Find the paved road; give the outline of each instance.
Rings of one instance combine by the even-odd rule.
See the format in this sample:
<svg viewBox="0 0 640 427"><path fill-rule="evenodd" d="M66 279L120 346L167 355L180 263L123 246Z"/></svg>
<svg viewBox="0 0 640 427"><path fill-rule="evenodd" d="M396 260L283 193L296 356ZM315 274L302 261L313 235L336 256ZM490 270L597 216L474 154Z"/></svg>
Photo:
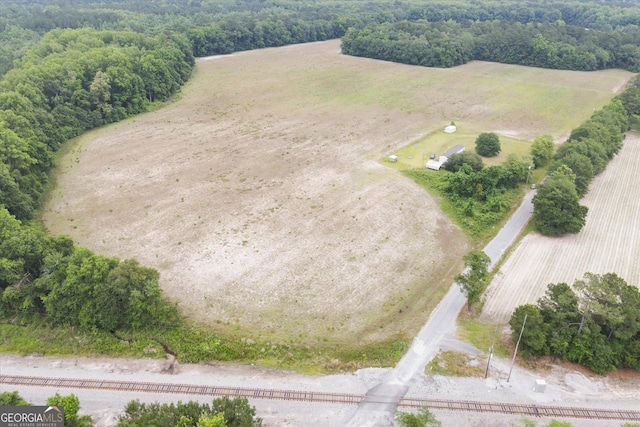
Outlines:
<svg viewBox="0 0 640 427"><path fill-rule="evenodd" d="M383 382L371 388L367 393L367 397L381 395L386 396L388 402L395 398L395 403L378 404L370 402L366 397L353 415L344 425L348 427L386 427L392 425L392 421L397 408L397 403L406 394L411 380L414 376L423 372L425 367L434 357L447 340L447 336L453 332L459 312L466 303L466 299L457 284L453 284L449 291L432 313L427 322L422 328L409 349L394 369ZM490 267L494 267L504 253L514 242L533 214L533 206L532 201L535 191L529 191L518 209L492 241L483 250L491 259Z"/></svg>

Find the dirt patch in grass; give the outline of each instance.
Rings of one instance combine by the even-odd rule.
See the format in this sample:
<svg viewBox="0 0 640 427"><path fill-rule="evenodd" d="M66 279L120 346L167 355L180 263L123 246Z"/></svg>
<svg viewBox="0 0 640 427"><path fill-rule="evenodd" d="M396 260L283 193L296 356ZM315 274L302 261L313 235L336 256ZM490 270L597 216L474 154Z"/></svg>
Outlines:
<svg viewBox="0 0 640 427"><path fill-rule="evenodd" d="M434 359L425 367L425 375L431 375L436 374L452 376L473 377L480 377L484 375L484 370L482 364L486 362L464 353L456 351L445 351L438 353Z"/></svg>
<svg viewBox="0 0 640 427"><path fill-rule="evenodd" d="M246 52L198 60L194 76L177 101L159 110L86 134L60 159L56 180L43 214L44 224L54 233L70 234L78 243L106 255L135 259L160 271L162 288L192 319L226 332L261 338L321 344L357 344L416 332L461 268L461 256L469 250L468 240L440 211L436 200L402 174L378 161L394 151L455 121L476 130L513 129L524 140L542 133L562 134L589 115L592 107L576 101L587 86L596 105L611 97L610 90L631 74L622 72L589 73L590 79L554 78L563 72L479 63L448 70L427 69L340 55L338 41ZM507 97L525 102L558 92L558 83L571 95L564 98L561 112L572 111L571 120L531 112L537 107L508 108ZM526 80L524 92L517 92Z"/></svg>

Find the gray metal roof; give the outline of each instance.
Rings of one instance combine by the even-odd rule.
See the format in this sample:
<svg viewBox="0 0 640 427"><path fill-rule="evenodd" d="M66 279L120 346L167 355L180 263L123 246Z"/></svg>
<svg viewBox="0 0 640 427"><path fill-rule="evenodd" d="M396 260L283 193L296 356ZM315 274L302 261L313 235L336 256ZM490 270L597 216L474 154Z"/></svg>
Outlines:
<svg viewBox="0 0 640 427"><path fill-rule="evenodd" d="M465 149L464 145L458 144L444 153L443 156L448 157L450 157L452 154L459 153L465 150Z"/></svg>

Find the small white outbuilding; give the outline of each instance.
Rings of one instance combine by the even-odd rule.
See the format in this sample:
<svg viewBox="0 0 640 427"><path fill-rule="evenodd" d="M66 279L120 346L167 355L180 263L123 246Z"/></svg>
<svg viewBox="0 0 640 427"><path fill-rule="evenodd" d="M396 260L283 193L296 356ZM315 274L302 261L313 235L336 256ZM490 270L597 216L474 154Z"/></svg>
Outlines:
<svg viewBox="0 0 640 427"><path fill-rule="evenodd" d="M426 168L438 171L441 167L448 159L444 156L440 156L438 160L429 160L426 164Z"/></svg>
<svg viewBox="0 0 640 427"><path fill-rule="evenodd" d="M545 380L540 379L536 379L535 383L534 390L536 393L544 393L547 385Z"/></svg>
<svg viewBox="0 0 640 427"><path fill-rule="evenodd" d="M457 128L455 125L450 125L446 127L445 126L444 132L450 134L456 132Z"/></svg>
<svg viewBox="0 0 640 427"><path fill-rule="evenodd" d="M438 160L430 160L425 164L426 168L434 170L439 170L443 164L447 162L448 158L453 154L462 153L465 149L464 145L458 144L440 156Z"/></svg>

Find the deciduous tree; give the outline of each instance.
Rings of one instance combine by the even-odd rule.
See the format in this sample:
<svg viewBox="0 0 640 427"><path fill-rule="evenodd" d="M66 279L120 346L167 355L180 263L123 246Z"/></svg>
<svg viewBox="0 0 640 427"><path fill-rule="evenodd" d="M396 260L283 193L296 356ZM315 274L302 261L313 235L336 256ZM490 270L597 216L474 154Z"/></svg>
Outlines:
<svg viewBox="0 0 640 427"><path fill-rule="evenodd" d="M555 161L550 168L551 174L561 165L565 165L570 168L576 177L575 182L576 191L580 197L584 196L589 190L589 186L595 175L593 167L590 159L576 151L571 151L559 160Z"/></svg>
<svg viewBox="0 0 640 427"><path fill-rule="evenodd" d="M0 394L0 406L27 406L30 404L21 397L17 391L11 392L4 392Z"/></svg>
<svg viewBox="0 0 640 427"><path fill-rule="evenodd" d="M481 133L475 141L476 147L475 149L478 154L484 157L493 157L497 155L501 150L499 138L495 133Z"/></svg>
<svg viewBox="0 0 640 427"><path fill-rule="evenodd" d="M457 172L465 164L469 165L474 172L480 171L484 166L482 159L479 155L470 151L462 151L464 152L452 154L444 164L443 167L446 170L453 172Z"/></svg>
<svg viewBox="0 0 640 427"><path fill-rule="evenodd" d="M70 427L89 427L93 425L90 415L79 416L78 412L80 408L80 402L77 396L73 394L62 396L57 393L55 395L47 399L47 405L54 406L63 406L64 410L65 426Z"/></svg>
<svg viewBox="0 0 640 427"><path fill-rule="evenodd" d="M579 199L575 184L575 174L566 166L562 165L546 179L544 183L539 186L537 194L533 197L535 223L537 230L546 235L558 235L566 233L577 233L584 227L588 208L579 204Z"/></svg>
<svg viewBox="0 0 640 427"><path fill-rule="evenodd" d="M520 347L521 351L525 354L538 356L546 354L547 335L546 334L547 330L542 316L539 309L535 305L528 304L517 307L510 319L509 324L511 328L511 337L515 345L520 335L524 323ZM526 324L524 321L526 315Z"/></svg>
<svg viewBox="0 0 640 427"><path fill-rule="evenodd" d="M398 413L396 420L398 423L399 427L438 427L442 425L442 423L436 419L435 415L429 411L428 407L423 407L418 410L418 414L415 414L403 412Z"/></svg>
<svg viewBox="0 0 640 427"><path fill-rule="evenodd" d="M471 311L471 307L479 301L483 291L488 283L489 274L488 269L491 260L482 250L473 250L464 256L465 270L463 273L456 276L455 280L461 287L462 292L467 296L467 309Z"/></svg>
<svg viewBox="0 0 640 427"><path fill-rule="evenodd" d="M535 138L531 146L531 152L533 163L536 168L544 167L552 160L555 147L551 135L545 134Z"/></svg>
<svg viewBox="0 0 640 427"><path fill-rule="evenodd" d="M585 273L584 278L575 282L574 286L581 296L581 309L584 315L592 318L603 330L608 340L615 336L621 339L628 340L635 336L640 330L640 316L637 305L640 301L637 288L628 285L625 280L613 273L609 273L602 275L591 273Z"/></svg>

